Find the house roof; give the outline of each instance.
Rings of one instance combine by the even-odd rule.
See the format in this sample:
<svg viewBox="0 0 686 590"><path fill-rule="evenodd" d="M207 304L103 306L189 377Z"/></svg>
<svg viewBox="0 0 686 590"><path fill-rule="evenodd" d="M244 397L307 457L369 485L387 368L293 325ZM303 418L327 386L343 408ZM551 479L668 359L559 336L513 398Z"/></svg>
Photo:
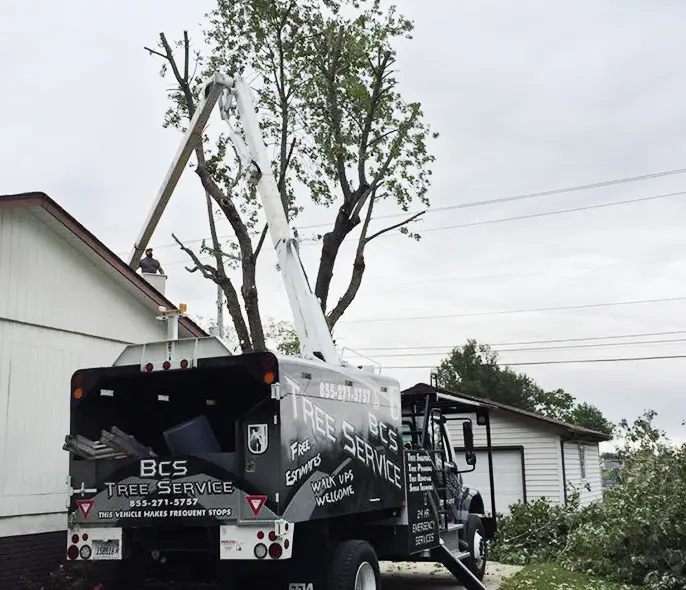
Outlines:
<svg viewBox="0 0 686 590"><path fill-rule="evenodd" d="M440 393L445 395L458 397L463 400L474 402L477 405L484 405L490 408L499 410L542 423L562 431L571 438L583 440L590 440L596 442L609 441L612 437L604 433L571 424L541 415L488 399L467 395L461 392L453 392L447 389L434 387L425 383L419 383L401 392L404 394L413 394Z"/></svg>
<svg viewBox="0 0 686 590"><path fill-rule="evenodd" d="M41 191L8 195L0 195L0 208L39 210L47 214L72 234L75 238L90 249L103 264L116 272L123 280L127 281L141 292L150 302L168 309L179 309L174 304L136 272L69 213L46 194ZM194 337L207 337L207 333L188 317L181 317L179 321L180 327L184 329Z"/></svg>

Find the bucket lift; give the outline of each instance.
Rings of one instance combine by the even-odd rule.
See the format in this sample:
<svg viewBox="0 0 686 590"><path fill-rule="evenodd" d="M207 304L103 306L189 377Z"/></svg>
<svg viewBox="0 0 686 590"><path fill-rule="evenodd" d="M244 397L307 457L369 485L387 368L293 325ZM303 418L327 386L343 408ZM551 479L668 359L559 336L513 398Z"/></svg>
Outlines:
<svg viewBox="0 0 686 590"><path fill-rule="evenodd" d="M298 252L297 243L292 234L258 123L249 88L243 79L216 74L203 86L202 97L180 146L169 169L134 247L129 264L134 270L150 239L193 151L202 142L202 134L214 107L218 104L222 118L230 125L230 110L235 104L244 132L245 140L230 128L230 138L251 181L256 183L267 220L272 242L277 254L279 266L283 277L301 346L302 357L332 365L349 365L338 356L322 307L310 287ZM426 559L440 561L469 590L485 590L485 586L462 562L463 555L449 547L441 534L441 544L430 552ZM177 336L178 313L161 314L168 322L169 337L173 339ZM427 425L429 405L427 400L423 414ZM455 533L454 527L446 533Z"/></svg>
<svg viewBox="0 0 686 590"><path fill-rule="evenodd" d="M249 87L243 79L216 74L203 88L202 97L181 144L167 173L131 254L129 266L135 270L139 260L151 237L193 151L202 140L202 134L214 107L218 102L221 115L228 125L231 106L236 105L245 134L245 140L231 129L230 136L244 167L248 172L251 181L256 183L269 226L269 231L286 288L301 346L302 357L340 365L345 364L338 356L331 334L319 301L311 290L298 253L297 245L290 228L257 119Z"/></svg>

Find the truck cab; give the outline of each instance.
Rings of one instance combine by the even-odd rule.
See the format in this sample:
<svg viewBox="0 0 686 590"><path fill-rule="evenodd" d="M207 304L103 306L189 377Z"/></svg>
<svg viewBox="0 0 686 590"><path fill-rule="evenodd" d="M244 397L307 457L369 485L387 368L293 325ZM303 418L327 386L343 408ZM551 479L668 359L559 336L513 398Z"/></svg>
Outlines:
<svg viewBox="0 0 686 590"><path fill-rule="evenodd" d="M407 451L422 450L432 458L434 485L438 509L440 534L453 555L463 562L476 577L481 579L485 572L487 553L487 540L494 536L496 529L495 517L485 515L485 502L480 492L465 485L462 474L474 471L476 464L476 455L474 449L473 421L466 414L475 414L478 426L485 427L489 442L487 457L492 481L492 462L490 450L490 423L488 410L485 406L453 396L440 393L435 389L428 389L424 391L404 392L402 403L402 417L403 443ZM495 516L495 502L493 486L491 486L491 513ZM455 433L461 435L463 441L453 441ZM457 447L465 449L463 456L456 451Z"/></svg>

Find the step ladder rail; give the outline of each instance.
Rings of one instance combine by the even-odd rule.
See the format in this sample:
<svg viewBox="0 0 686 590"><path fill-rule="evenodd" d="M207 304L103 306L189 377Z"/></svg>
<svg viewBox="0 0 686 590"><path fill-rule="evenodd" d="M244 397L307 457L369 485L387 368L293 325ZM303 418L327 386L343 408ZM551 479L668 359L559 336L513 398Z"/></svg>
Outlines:
<svg viewBox="0 0 686 590"><path fill-rule="evenodd" d="M442 542L440 546L431 550L430 553L431 557L448 569L459 582L463 585L466 590L487 590L487 588L468 568L461 560L454 556L452 552Z"/></svg>
<svg viewBox="0 0 686 590"><path fill-rule="evenodd" d="M439 408L431 408L428 396L423 409L419 409L414 404L410 413L403 416L407 418L413 418L410 427L410 434L413 440L418 440L420 448L429 455L432 467L432 480L438 501L438 521L440 530L447 530L454 519L448 504L446 463L447 459L445 449L442 444L439 450L433 447L433 437L429 432L429 428L425 427L428 423L433 432L437 416L440 425L442 415ZM421 430L417 425L417 419L420 415L423 419ZM435 458L440 455L441 468L439 469Z"/></svg>

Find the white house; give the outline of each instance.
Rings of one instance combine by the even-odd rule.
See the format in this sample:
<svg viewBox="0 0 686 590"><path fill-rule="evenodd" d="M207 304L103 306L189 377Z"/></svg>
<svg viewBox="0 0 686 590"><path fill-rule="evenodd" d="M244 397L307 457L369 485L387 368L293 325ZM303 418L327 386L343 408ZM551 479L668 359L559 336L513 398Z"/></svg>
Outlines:
<svg viewBox="0 0 686 590"><path fill-rule="evenodd" d="M606 434L561 422L499 403L445 390L420 383L405 391L409 392L434 391L457 398L467 403L472 402L484 405L489 409L490 421L491 453L493 466L496 512L506 515L511 504L545 498L555 503L566 503L573 488L579 491L581 504L586 505L603 497L603 482L599 449L599 443L611 439ZM458 451L463 451L462 422L450 418L468 418L472 420L477 459L475 470L461 474L465 484L481 491L487 512L491 514L489 466L487 451L487 428L476 424L476 413L447 416L452 441ZM460 469L470 469L466 464L460 464Z"/></svg>
<svg viewBox="0 0 686 590"><path fill-rule="evenodd" d="M65 548L65 526L68 456L62 449L65 435L69 433L69 391L71 374L79 368L111 364L127 344L166 338L166 324L155 319L160 305L172 309L176 307L142 276L132 270L75 219L42 192L0 196L0 590L18 587L18 577L26 570L33 571L63 560ZM179 337L206 336L203 330L187 318L182 318L179 329Z"/></svg>

